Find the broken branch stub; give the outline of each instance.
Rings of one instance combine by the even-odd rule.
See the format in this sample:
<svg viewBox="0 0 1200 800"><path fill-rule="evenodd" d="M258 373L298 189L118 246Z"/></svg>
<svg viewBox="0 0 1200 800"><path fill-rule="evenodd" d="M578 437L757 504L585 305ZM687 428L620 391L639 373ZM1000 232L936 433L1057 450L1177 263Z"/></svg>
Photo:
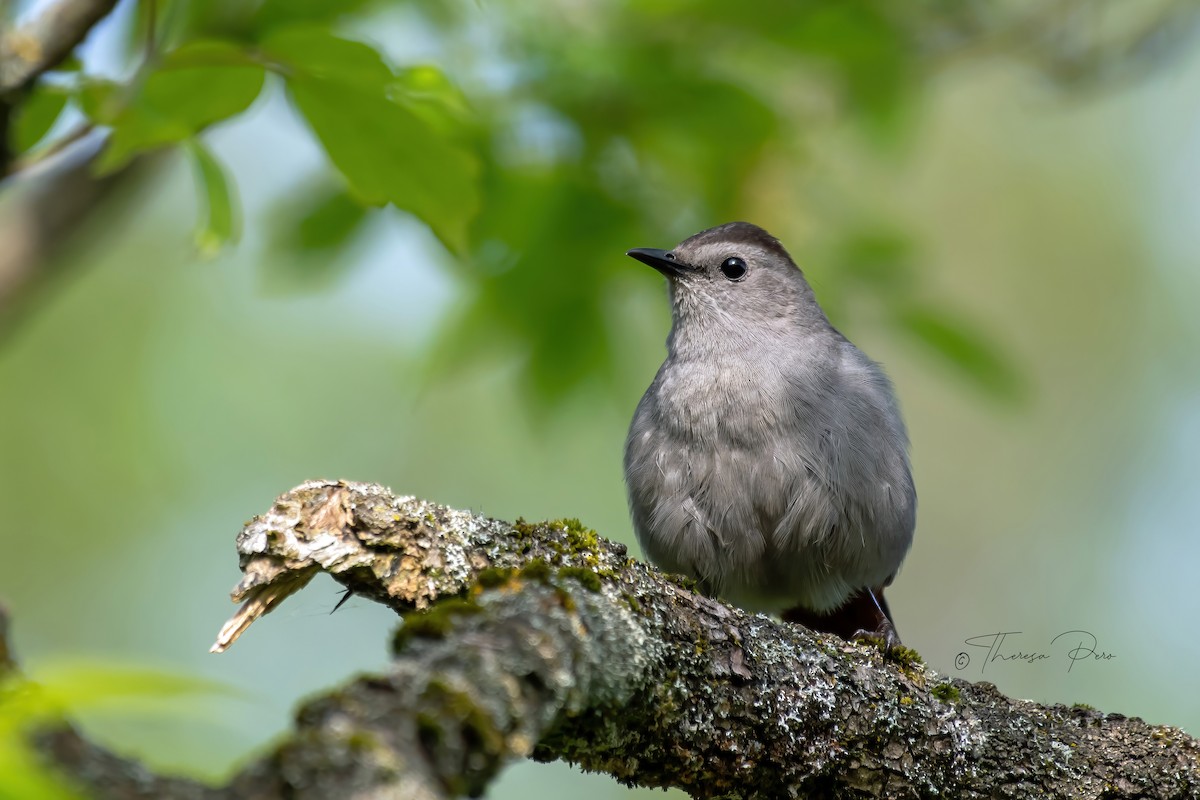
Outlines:
<svg viewBox="0 0 1200 800"><path fill-rule="evenodd" d="M425 609L440 598L464 593L486 569L514 569L540 559L559 568L584 568L594 571L611 571L622 565L626 549L618 543L604 542L573 519L536 529L519 521L514 525L407 496L399 497L379 484L318 480L305 483L279 497L268 512L251 520L236 537L242 578L232 593L233 600L243 604L222 628L211 651L223 652L245 632L251 624L308 583L319 570L327 573L354 593L367 596L399 612Z"/></svg>

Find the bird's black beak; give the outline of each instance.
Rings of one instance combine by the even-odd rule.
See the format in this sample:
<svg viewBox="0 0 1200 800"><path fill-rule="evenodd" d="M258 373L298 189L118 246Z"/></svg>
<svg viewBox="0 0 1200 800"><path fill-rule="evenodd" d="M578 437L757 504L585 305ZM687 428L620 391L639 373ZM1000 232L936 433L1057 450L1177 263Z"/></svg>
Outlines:
<svg viewBox="0 0 1200 800"><path fill-rule="evenodd" d="M649 248L635 248L628 251L627 255L654 268L669 278L679 278L695 269L677 260L672 252L664 250Z"/></svg>

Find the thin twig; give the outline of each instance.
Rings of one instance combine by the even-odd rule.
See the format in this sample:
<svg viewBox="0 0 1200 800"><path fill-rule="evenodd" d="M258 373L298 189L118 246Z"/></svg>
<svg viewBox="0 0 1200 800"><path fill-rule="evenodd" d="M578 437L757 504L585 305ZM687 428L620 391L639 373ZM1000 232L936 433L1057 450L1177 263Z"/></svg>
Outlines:
<svg viewBox="0 0 1200 800"><path fill-rule="evenodd" d="M13 176L41 165L63 152L95 130L94 123L85 122L78 125L61 137L42 148L23 155L10 163L4 173L5 178Z"/></svg>
<svg viewBox="0 0 1200 800"><path fill-rule="evenodd" d="M146 35L144 46L144 60L149 63L155 58L157 47L156 27L157 25L157 5L156 0L145 0L147 12Z"/></svg>

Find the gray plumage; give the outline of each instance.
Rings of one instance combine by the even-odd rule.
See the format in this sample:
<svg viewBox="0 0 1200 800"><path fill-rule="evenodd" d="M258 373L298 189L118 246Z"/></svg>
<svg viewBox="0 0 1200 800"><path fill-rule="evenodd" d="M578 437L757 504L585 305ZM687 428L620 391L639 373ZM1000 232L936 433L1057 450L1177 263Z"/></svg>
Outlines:
<svg viewBox="0 0 1200 800"><path fill-rule="evenodd" d="M668 277L673 323L667 342L668 356L636 409L626 444L625 474L633 524L644 553L661 568L696 578L705 591L752 610L776 611L798 605L821 613L837 608L856 591L890 584L910 546L915 522L916 497L907 452L907 437L890 382L879 367L831 326L803 275L778 240L757 226L737 221L697 233L671 251L635 250L629 254L656 267Z"/></svg>

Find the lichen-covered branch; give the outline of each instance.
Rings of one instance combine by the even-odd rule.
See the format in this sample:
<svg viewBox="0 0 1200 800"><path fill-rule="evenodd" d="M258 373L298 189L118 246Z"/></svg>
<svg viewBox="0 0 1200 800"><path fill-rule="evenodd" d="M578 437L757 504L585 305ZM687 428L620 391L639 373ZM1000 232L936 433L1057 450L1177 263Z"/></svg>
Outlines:
<svg viewBox="0 0 1200 800"><path fill-rule="evenodd" d="M84 769L58 747L49 752L99 795L112 797L389 798L420 800L479 794L506 761L523 757L568 760L641 786L679 786L695 797L1017 797L1174 798L1200 795L1200 745L1181 731L1115 715L1008 699L990 685L943 679L905 651L888 659L875 647L847 643L706 599L572 521L539 525L509 524L392 494L381 486L324 481L305 484L279 498L270 512L248 524L237 539L244 577L233 594L244 603L213 649L227 648L258 617L323 570L350 589L393 607L405 618L394 638L395 660L386 674L362 678L303 707L290 738L223 788L186 796L162 782L154 795L121 790L120 774L103 774L93 756Z"/></svg>

